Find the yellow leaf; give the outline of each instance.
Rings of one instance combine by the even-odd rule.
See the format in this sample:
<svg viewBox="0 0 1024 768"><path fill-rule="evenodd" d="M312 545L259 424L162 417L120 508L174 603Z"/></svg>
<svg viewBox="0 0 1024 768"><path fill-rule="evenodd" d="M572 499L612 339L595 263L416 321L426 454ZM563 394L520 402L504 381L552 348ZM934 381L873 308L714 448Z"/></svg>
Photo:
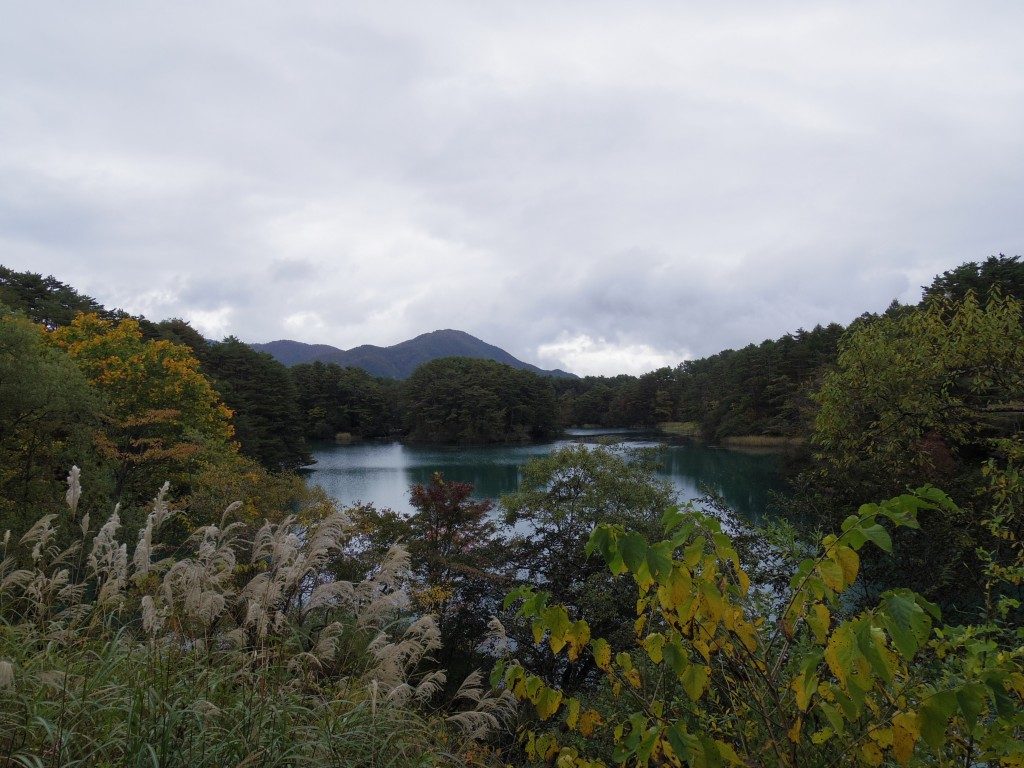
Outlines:
<svg viewBox="0 0 1024 768"><path fill-rule="evenodd" d="M756 629L753 624L743 619L741 611L737 610L738 616L734 622L733 631L739 638L748 651L752 653L757 649L757 642Z"/></svg>
<svg viewBox="0 0 1024 768"><path fill-rule="evenodd" d="M545 630L539 621L535 621L532 626L533 637L535 643L540 644L543 639Z"/></svg>
<svg viewBox="0 0 1024 768"><path fill-rule="evenodd" d="M541 719L545 720L551 717L558 709L562 700L563 693L556 689L545 687L541 692L535 704L537 712Z"/></svg>
<svg viewBox="0 0 1024 768"><path fill-rule="evenodd" d="M834 551L834 555L842 570L845 583L848 585L853 584L859 570L859 556L853 549L847 546L839 546Z"/></svg>
<svg viewBox="0 0 1024 768"><path fill-rule="evenodd" d="M880 766L883 761L883 756L879 747L873 741L867 741L861 747L861 755L863 759L868 765L875 766Z"/></svg>
<svg viewBox="0 0 1024 768"><path fill-rule="evenodd" d="M634 668L625 671L625 676L627 680L633 688L638 689L641 687L641 679L638 670Z"/></svg>
<svg viewBox="0 0 1024 768"><path fill-rule="evenodd" d="M870 731L869 734L872 740L876 742L880 747L885 748L893 746L893 728L878 728Z"/></svg>
<svg viewBox="0 0 1024 768"><path fill-rule="evenodd" d="M705 664L695 663L688 666L680 677L684 689L689 697L695 701L701 697L709 682L709 669Z"/></svg>
<svg viewBox="0 0 1024 768"><path fill-rule="evenodd" d="M795 744L799 744L801 738L802 718L798 717L794 722L788 731L787 734L790 740Z"/></svg>
<svg viewBox="0 0 1024 768"><path fill-rule="evenodd" d="M715 739L715 744L718 749L720 756L728 761L730 765L738 766L742 766L746 764L745 761L741 760L731 745Z"/></svg>
<svg viewBox="0 0 1024 768"><path fill-rule="evenodd" d="M570 661L576 661L582 648L586 646L590 639L590 629L588 624L584 620L580 619L574 623L570 629L566 634L565 638L568 646L568 650L567 654Z"/></svg>
<svg viewBox="0 0 1024 768"><path fill-rule="evenodd" d="M920 736L920 726L919 719L916 713L900 712L892 717L893 731L893 753L898 762L905 766L913 754L916 743Z"/></svg>
<svg viewBox="0 0 1024 768"><path fill-rule="evenodd" d="M855 663L859 656L854 633L850 623L838 625L830 638L825 651L824 657L830 669L843 687L847 687L849 678L854 671Z"/></svg>
<svg viewBox="0 0 1024 768"><path fill-rule="evenodd" d="M824 644L826 641L830 624L830 613L828 608L822 603L815 603L807 615L806 620L813 632L816 640L820 644Z"/></svg>
<svg viewBox="0 0 1024 768"><path fill-rule="evenodd" d="M818 571L823 581L828 588L834 592L841 592L845 585L843 570L839 563L834 560L828 559L823 559L818 564Z"/></svg>
<svg viewBox="0 0 1024 768"><path fill-rule="evenodd" d="M791 682L791 687L795 694L796 700L798 707L801 711L806 711L811 697L817 689L817 677L813 675L810 679L805 678L805 673L801 673Z"/></svg>
<svg viewBox="0 0 1024 768"><path fill-rule="evenodd" d="M591 647L594 657L596 665L604 671L608 671L610 667L611 657L611 650L607 641L602 638L597 638L591 642Z"/></svg>
<svg viewBox="0 0 1024 768"><path fill-rule="evenodd" d="M677 564L671 573L668 585L659 587L657 595L662 607L667 611L673 610L685 604L690 595L692 587L692 579L689 572Z"/></svg>
<svg viewBox="0 0 1024 768"><path fill-rule="evenodd" d="M588 737L592 735L596 727L603 722L599 713L593 709L589 709L580 716L579 723L579 731L584 737Z"/></svg>
<svg viewBox="0 0 1024 768"><path fill-rule="evenodd" d="M739 568L737 570L737 577L742 595L746 595L749 591L750 581L749 577L743 569Z"/></svg>
<svg viewBox="0 0 1024 768"><path fill-rule="evenodd" d="M634 624L634 628L635 634L639 637L643 632L645 626L647 622L647 615L645 614L637 618Z"/></svg>

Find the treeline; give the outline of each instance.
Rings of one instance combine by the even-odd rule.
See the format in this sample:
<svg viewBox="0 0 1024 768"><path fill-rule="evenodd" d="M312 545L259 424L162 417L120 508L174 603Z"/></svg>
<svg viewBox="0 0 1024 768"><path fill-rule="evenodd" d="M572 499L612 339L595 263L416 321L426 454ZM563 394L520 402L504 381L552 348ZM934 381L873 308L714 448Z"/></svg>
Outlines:
<svg viewBox="0 0 1024 768"><path fill-rule="evenodd" d="M489 360L451 357L438 359L422 365L405 382L375 377L359 369L318 362L293 366L291 372L298 389L298 400L306 435L313 439L333 439L399 437L418 442L462 444L510 443L551 438L558 432L554 390L550 379Z"/></svg>
<svg viewBox="0 0 1024 768"><path fill-rule="evenodd" d="M482 442L538 436L573 426L652 428L662 424L711 441L751 435L786 438L810 436L818 407L814 396L837 359L840 342L846 333L880 318L895 317L911 308L894 302L884 313L865 313L848 327L835 323L795 333L636 376L543 379L488 364L448 363L427 368L406 383L372 377L361 370L318 364L294 366L306 436L323 440L343 432L365 437L404 436L435 442ZM969 262L939 276L925 289L919 307L939 298L962 300L969 291L983 298L993 289L1017 298L1024 296L1024 266L1018 257L997 256L981 262ZM522 411L533 411L531 427L513 430L505 420ZM552 420L547 404L549 384L555 395L555 412ZM432 404L426 390L441 401ZM450 399L459 405L441 405ZM429 387L425 379L436 377Z"/></svg>
<svg viewBox="0 0 1024 768"><path fill-rule="evenodd" d="M488 361L453 358L434 361L421 367L406 381L377 378L359 369L319 363L297 365L290 369L232 337L219 342L208 341L182 320L151 321L104 308L99 303L51 277L0 269L0 302L52 331L71 324L79 313L89 313L114 325L134 321L143 339L185 345L199 362L199 369L231 412L233 438L242 453L270 471L294 469L310 462L307 440L394 438L443 443L494 443L545 439L570 426L631 427L665 426L679 433L716 441L746 436L801 439L810 435L818 408L814 395L837 360L840 340L850 331L881 318L898 316L909 309L894 302L884 314L865 313L847 328L835 323L804 330L638 376L568 378L550 379ZM979 263L972 261L940 275L925 289L921 307L937 298L962 299L969 291L983 297L995 287L1007 296L1024 296L1024 268L1019 257L998 256Z"/></svg>
<svg viewBox="0 0 1024 768"><path fill-rule="evenodd" d="M208 381L230 414L231 437L240 453L272 471L296 469L311 462L307 441L390 437L437 443L487 443L518 442L551 438L559 429L553 382L546 377L487 360L448 357L423 365L405 382L374 377L362 370L321 363L303 364L289 368L231 336L219 342L207 340L183 319L155 322L113 311L54 278L0 268L0 303L57 336L87 315L107 331L137 336L140 343L160 343L186 348L196 362L198 373Z"/></svg>
<svg viewBox="0 0 1024 768"><path fill-rule="evenodd" d="M684 361L674 368L664 368L639 376L591 377L554 381L559 401L559 422L561 426L649 427L674 421L686 431L712 441L747 435L790 437L808 437L818 408L813 396L837 359L840 341L846 333L880 318L896 316L910 308L895 302L882 314L865 313L848 327L835 323L804 330L696 360ZM938 276L924 289L920 307L936 299L963 300L969 291L983 299L994 289L1010 297L1024 298L1024 266L1019 258L999 255L980 262L968 262Z"/></svg>
<svg viewBox="0 0 1024 768"><path fill-rule="evenodd" d="M667 422L689 422L693 432L711 440L732 436L747 435L795 436L805 434L812 407L809 396L819 381L823 369L835 360L837 344L845 329L837 324L805 330L737 350L729 350L704 358L683 362L675 368L664 368L639 376L596 377L557 381L560 420L564 425L620 427L650 427Z"/></svg>

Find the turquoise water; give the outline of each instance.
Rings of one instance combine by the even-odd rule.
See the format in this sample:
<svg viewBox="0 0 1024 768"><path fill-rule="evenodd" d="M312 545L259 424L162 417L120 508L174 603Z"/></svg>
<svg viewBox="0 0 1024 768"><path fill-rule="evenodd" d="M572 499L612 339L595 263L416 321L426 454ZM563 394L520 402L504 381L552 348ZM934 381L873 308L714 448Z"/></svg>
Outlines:
<svg viewBox="0 0 1024 768"><path fill-rule="evenodd" d="M648 447L656 445L649 436L626 430L573 430L563 439L551 443L507 446L416 446L393 442L371 442L348 445L322 444L315 446L313 453L317 462L309 471L308 482L320 486L343 506L363 502L404 512L411 511L408 496L410 485L428 482L434 472L442 471L447 479L473 483L477 496L495 499L518 488L521 466L534 457L544 455L573 442L591 441L602 435L611 435L629 445ZM756 521L765 513L771 491L781 489L778 455L724 449L691 443L664 446L662 454L661 474L671 482L682 500L701 496L700 487L706 485L721 494L729 505L745 518Z"/></svg>

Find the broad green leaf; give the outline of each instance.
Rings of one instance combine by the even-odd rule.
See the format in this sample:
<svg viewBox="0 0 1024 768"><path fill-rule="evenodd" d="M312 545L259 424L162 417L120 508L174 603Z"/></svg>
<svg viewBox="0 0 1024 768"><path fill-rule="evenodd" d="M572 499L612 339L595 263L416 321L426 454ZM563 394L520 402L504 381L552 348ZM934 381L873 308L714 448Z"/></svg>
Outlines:
<svg viewBox="0 0 1024 768"><path fill-rule="evenodd" d="M648 570L655 579L663 584L671 576L673 569L673 563L668 542L662 542L647 549L646 557Z"/></svg>
<svg viewBox="0 0 1024 768"><path fill-rule="evenodd" d="M884 633L880 628L872 626L869 621L864 621L859 625L856 633L857 637L858 648L868 661L875 673L887 683L891 683L896 671L896 660L893 654L886 646Z"/></svg>
<svg viewBox="0 0 1024 768"><path fill-rule="evenodd" d="M692 569L699 563L704 551L704 542L700 540L694 542L685 548L683 557L683 561L687 568Z"/></svg>
<svg viewBox="0 0 1024 768"><path fill-rule="evenodd" d="M643 645L652 661L657 664L662 662L663 657L663 651L666 641L665 637L659 633L650 633L644 640Z"/></svg>
<svg viewBox="0 0 1024 768"><path fill-rule="evenodd" d="M546 720L552 716L558 709L562 700L563 695L561 691L545 686L541 692L535 704L538 715L542 720Z"/></svg>
<svg viewBox="0 0 1024 768"><path fill-rule="evenodd" d="M702 696L707 687L709 680L709 668L705 665L701 663L694 663L687 667L680 678L684 689L691 700L696 701Z"/></svg>
<svg viewBox="0 0 1024 768"><path fill-rule="evenodd" d="M934 750L938 750L944 743L946 736L946 726L957 705L955 692L948 690L937 692L923 701L919 710L920 733L925 742Z"/></svg>
<svg viewBox="0 0 1024 768"><path fill-rule="evenodd" d="M689 663L689 659L682 647L678 637L673 637L671 641L666 644L663 649L663 655L665 660L677 675L681 675Z"/></svg>
<svg viewBox="0 0 1024 768"><path fill-rule="evenodd" d="M911 659L919 647L928 637L931 626L930 618L916 601L913 593L908 590L896 590L885 593L878 612L896 648L905 659Z"/></svg>
<svg viewBox="0 0 1024 768"><path fill-rule="evenodd" d="M694 755L702 751L698 738L687 732L683 723L677 722L666 730L666 737L676 757L690 765L696 765Z"/></svg>
<svg viewBox="0 0 1024 768"><path fill-rule="evenodd" d="M977 723L987 697L987 692L985 687L979 683L966 683L956 691L956 697L959 708L969 728L973 730Z"/></svg>
<svg viewBox="0 0 1024 768"><path fill-rule="evenodd" d="M653 726L644 733L642 738L635 751L636 758L641 765L646 764L649 759L654 746L661 734L661 726Z"/></svg>
<svg viewBox="0 0 1024 768"><path fill-rule="evenodd" d="M892 552L892 543L890 535L884 527L877 523L862 529L865 536L885 552Z"/></svg>
<svg viewBox="0 0 1024 768"><path fill-rule="evenodd" d="M625 563L629 570L635 574L642 565L646 565L646 555L648 547L643 537L635 532L630 532L619 540L619 550Z"/></svg>
<svg viewBox="0 0 1024 768"><path fill-rule="evenodd" d="M572 627L566 609L561 606L552 606L545 610L542 618L545 626L550 632L549 643L553 653L558 654L566 644L566 635Z"/></svg>

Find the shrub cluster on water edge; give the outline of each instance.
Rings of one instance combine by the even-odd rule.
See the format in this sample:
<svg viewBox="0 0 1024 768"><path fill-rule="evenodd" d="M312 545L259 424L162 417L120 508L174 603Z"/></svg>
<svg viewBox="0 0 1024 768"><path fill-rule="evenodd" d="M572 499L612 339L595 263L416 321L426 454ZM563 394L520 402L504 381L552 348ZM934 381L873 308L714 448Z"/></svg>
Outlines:
<svg viewBox="0 0 1024 768"><path fill-rule="evenodd" d="M5 535L0 573L0 765L45 766L427 766L464 765L487 757L479 742L514 712L511 696L487 692L476 674L470 675L455 694L462 711L432 712L429 706L445 681L444 671L430 668L429 655L439 647L439 633L431 616L411 616L405 589L409 555L396 545L368 578L358 583L328 580L323 575L350 535L352 521L340 511L302 528L291 517L247 535L243 525L230 522L234 506L228 508L219 524L200 527L178 553L164 553L159 546L159 530L175 513L160 490L132 552L117 536L120 525L118 509L93 534L88 515L77 516L81 491L77 467L69 474L68 512L81 537L64 547L52 514L42 517L17 543Z"/></svg>

